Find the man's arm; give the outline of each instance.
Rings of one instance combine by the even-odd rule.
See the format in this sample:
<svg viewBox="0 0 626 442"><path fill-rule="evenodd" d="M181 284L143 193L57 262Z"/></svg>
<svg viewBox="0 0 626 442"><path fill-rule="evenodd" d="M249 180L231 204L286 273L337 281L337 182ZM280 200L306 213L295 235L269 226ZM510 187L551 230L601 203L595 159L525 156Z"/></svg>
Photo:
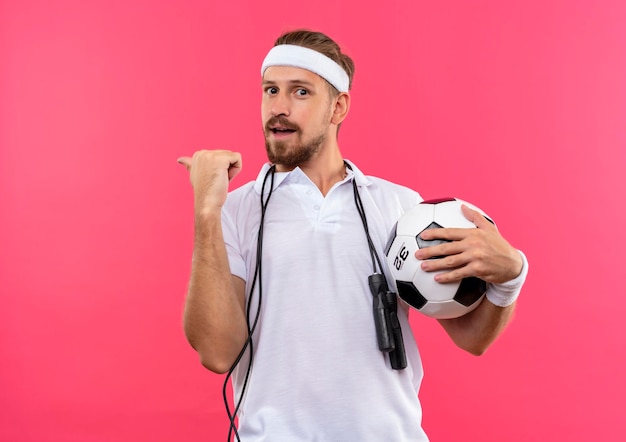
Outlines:
<svg viewBox="0 0 626 442"><path fill-rule="evenodd" d="M524 281L526 270L522 254L508 243L500 234L495 226L487 220L478 212L463 206L463 214L478 227L474 229L430 229L422 232L422 238L427 240L436 238L449 240L450 242L418 250L415 257L422 260L422 268L427 271L448 270L435 276L436 281L443 283L458 281L466 277L475 276L491 284L487 296L475 310L459 318L438 320L455 343L461 348L475 355L481 355L500 335L512 318L515 307L515 297ZM445 256L439 259L427 259L435 256ZM497 300L498 306L488 298Z"/></svg>
<svg viewBox="0 0 626 442"><path fill-rule="evenodd" d="M515 307L515 303L505 307L496 306L487 299L483 299L480 305L475 309L469 313L458 318L450 319L440 319L438 320L457 346L476 356L481 356L503 331L512 318Z"/></svg>
<svg viewBox="0 0 626 442"><path fill-rule="evenodd" d="M193 348L198 352L202 364L208 369L217 373L223 373L229 370L243 347L248 335L245 317L245 282L241 279L231 275L222 231L221 212L228 190L228 182L241 170L241 158L239 154L226 151L199 151L194 154L193 158L183 157L177 161L182 164L190 171L190 178L194 191L194 218L195 222L194 245L191 273L184 313L184 330L187 338Z"/></svg>

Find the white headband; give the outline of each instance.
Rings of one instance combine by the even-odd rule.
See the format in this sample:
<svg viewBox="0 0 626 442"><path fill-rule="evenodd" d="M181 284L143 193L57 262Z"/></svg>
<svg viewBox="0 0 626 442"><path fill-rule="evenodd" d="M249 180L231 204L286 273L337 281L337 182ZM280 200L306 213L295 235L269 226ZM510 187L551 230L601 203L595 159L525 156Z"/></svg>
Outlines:
<svg viewBox="0 0 626 442"><path fill-rule="evenodd" d="M340 92L349 92L349 78L347 73L333 60L319 52L308 48L296 45L283 44L274 47L269 51L262 64L261 75L263 75L266 69L271 66L287 66L305 69L314 73L320 76L326 80Z"/></svg>

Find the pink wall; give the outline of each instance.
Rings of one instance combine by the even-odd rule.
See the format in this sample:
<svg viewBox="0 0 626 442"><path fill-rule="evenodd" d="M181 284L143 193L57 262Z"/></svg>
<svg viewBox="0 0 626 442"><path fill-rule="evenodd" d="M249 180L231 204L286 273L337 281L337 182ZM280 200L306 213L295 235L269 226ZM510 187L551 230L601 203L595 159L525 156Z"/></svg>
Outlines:
<svg viewBox="0 0 626 442"><path fill-rule="evenodd" d="M434 441L614 441L626 434L624 364L626 301L622 289L626 182L626 9L624 1L435 2L410 0L383 2L366 7L359 1L274 2L134 1L3 1L0 7L0 441L192 441L225 440L227 426L221 398L221 378L202 369L181 331L181 315L192 246L192 194L185 171L174 160L199 148L228 148L244 153L244 170L234 186L254 177L264 158L259 119L259 65L274 38L284 30L302 26L323 30L341 42L357 63L352 110L339 138L344 154L366 171L416 188L427 198L453 194L473 202L493 216L505 236L528 254L532 270L513 325L485 356L477 359L456 350L433 320L412 315L427 370L423 389L424 425Z"/></svg>

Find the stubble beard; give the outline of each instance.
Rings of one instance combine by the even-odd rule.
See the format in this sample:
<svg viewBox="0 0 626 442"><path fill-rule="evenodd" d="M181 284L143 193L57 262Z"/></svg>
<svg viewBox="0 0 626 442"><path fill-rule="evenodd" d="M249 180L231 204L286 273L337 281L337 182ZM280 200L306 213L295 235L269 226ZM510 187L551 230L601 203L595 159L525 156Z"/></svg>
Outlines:
<svg viewBox="0 0 626 442"><path fill-rule="evenodd" d="M307 142L293 143L278 141L270 142L266 136L265 142L268 159L271 163L281 165L291 169L309 161L315 157L320 151L326 139L326 134L322 134L317 137Z"/></svg>
<svg viewBox="0 0 626 442"><path fill-rule="evenodd" d="M287 168L292 169L313 159L320 151L326 140L327 135L323 131L318 135L308 140L301 140L301 128L279 117L269 121L264 131L265 139L265 143L268 160L273 164L281 165ZM270 133L269 126L276 121L280 121L285 127L289 127L295 131L291 136L297 139L287 141L270 141Z"/></svg>

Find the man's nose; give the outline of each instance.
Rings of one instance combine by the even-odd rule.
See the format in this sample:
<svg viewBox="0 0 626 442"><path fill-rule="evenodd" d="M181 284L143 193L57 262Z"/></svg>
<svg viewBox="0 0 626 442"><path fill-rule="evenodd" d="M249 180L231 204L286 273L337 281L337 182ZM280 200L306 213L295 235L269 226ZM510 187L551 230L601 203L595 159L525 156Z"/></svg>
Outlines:
<svg viewBox="0 0 626 442"><path fill-rule="evenodd" d="M276 116L283 115L288 116L290 113L290 102L289 98L286 94L282 93L278 93L272 101L272 105L270 109L272 116Z"/></svg>

